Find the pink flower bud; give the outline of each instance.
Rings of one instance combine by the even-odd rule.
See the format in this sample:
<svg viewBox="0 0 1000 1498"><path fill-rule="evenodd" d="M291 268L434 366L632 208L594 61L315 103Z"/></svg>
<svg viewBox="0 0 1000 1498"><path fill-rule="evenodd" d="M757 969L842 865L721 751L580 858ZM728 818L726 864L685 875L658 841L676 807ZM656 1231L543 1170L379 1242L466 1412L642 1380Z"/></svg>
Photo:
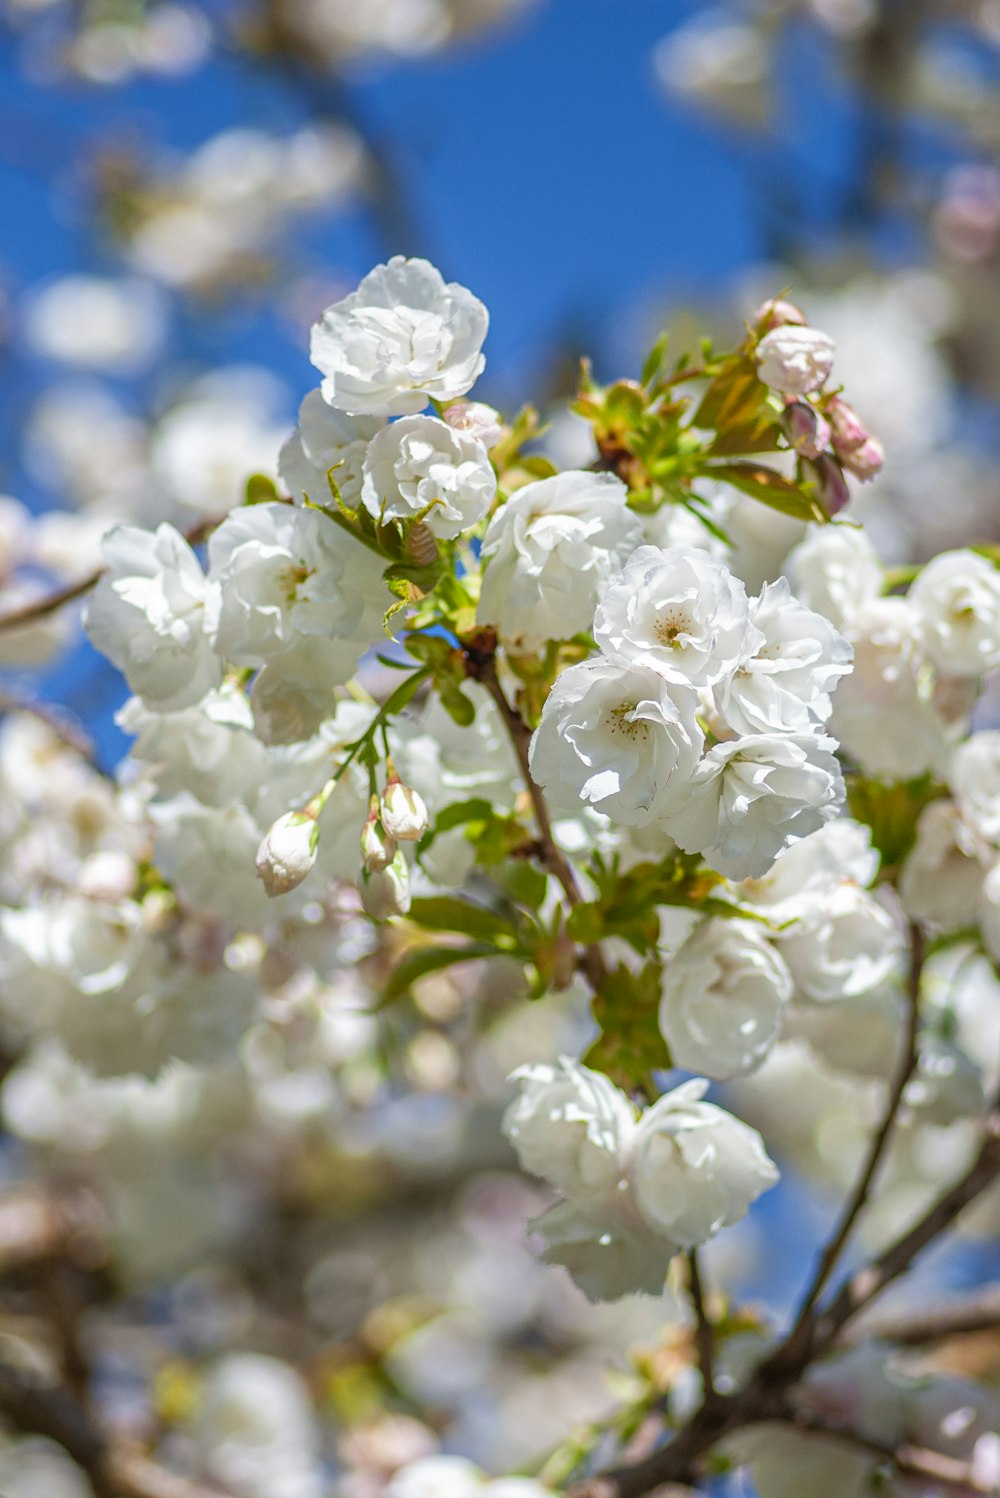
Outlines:
<svg viewBox="0 0 1000 1498"><path fill-rule="evenodd" d="M804 312L788 300L777 298L763 302L753 314L750 321L759 333L764 334L777 327L789 324L806 325L808 320Z"/></svg>
<svg viewBox="0 0 1000 1498"><path fill-rule="evenodd" d="M828 516L833 517L845 508L850 500L850 491L839 463L829 454L821 454L814 462L809 465L817 486L817 498Z"/></svg>
<svg viewBox="0 0 1000 1498"><path fill-rule="evenodd" d="M831 426L815 407L804 401L793 401L787 405L782 417L782 425L786 436L794 449L806 458L815 459L828 447L831 439Z"/></svg>
<svg viewBox="0 0 1000 1498"><path fill-rule="evenodd" d="M841 461L844 467L862 482L869 482L877 476L884 466L885 454L883 446L877 439L869 437L860 447L842 455Z"/></svg>
<svg viewBox="0 0 1000 1498"><path fill-rule="evenodd" d="M361 835L361 846L363 867L366 872L371 873L379 871L387 867L396 854L396 840L385 830L379 815L379 804L377 798L373 795L368 818L363 827Z"/></svg>
<svg viewBox="0 0 1000 1498"><path fill-rule="evenodd" d="M869 439L869 433L853 408L839 397L834 397L826 407L826 415L832 428L834 448L841 456L859 447Z"/></svg>
<svg viewBox="0 0 1000 1498"><path fill-rule="evenodd" d="M458 401L447 407L444 412L444 420L453 429L476 438L489 450L500 441L504 431L504 427L499 414L495 409L481 402Z"/></svg>

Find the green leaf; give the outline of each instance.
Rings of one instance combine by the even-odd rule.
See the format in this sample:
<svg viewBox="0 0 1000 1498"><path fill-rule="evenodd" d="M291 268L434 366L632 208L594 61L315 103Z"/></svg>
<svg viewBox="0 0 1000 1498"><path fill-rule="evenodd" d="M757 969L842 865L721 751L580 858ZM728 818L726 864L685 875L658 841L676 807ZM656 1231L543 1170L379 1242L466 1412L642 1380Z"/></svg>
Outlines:
<svg viewBox="0 0 1000 1498"><path fill-rule="evenodd" d="M947 794L946 788L927 775L914 780L889 784L858 776L848 778L847 797L849 810L854 818L870 827L873 845L882 857L882 875L897 869L912 848L916 837L916 823L926 804Z"/></svg>
<svg viewBox="0 0 1000 1498"><path fill-rule="evenodd" d="M280 497L273 480L270 476L259 473L254 473L247 478L245 485L244 504L251 505L279 501Z"/></svg>
<svg viewBox="0 0 1000 1498"><path fill-rule="evenodd" d="M770 467L749 462L707 465L701 470L702 476L723 481L780 513L799 520L825 522L828 518L816 501L808 497L800 486Z"/></svg>
<svg viewBox="0 0 1000 1498"><path fill-rule="evenodd" d="M426 946L407 952L395 963L392 971L379 996L378 1007L392 1002L406 993L420 978L462 962L496 956L497 952L494 946L484 943L473 943L460 946Z"/></svg>
<svg viewBox="0 0 1000 1498"><path fill-rule="evenodd" d="M652 961L636 974L623 966L612 970L593 1001L594 1018L602 1032L583 1058L586 1065L603 1072L628 1091L639 1087L650 1090L650 1075L653 1071L670 1069L673 1060L659 1028L658 1017L661 994L662 968L658 961Z"/></svg>
<svg viewBox="0 0 1000 1498"><path fill-rule="evenodd" d="M453 896L430 896L414 898L411 903L408 919L426 930L454 932L472 937L479 941L491 943L505 951L514 951L520 948L519 936L515 927L502 916L483 907Z"/></svg>
<svg viewBox="0 0 1000 1498"><path fill-rule="evenodd" d="M641 383L647 387L651 386L663 368L668 342L668 335L665 330L659 336L647 355L642 367L641 378Z"/></svg>

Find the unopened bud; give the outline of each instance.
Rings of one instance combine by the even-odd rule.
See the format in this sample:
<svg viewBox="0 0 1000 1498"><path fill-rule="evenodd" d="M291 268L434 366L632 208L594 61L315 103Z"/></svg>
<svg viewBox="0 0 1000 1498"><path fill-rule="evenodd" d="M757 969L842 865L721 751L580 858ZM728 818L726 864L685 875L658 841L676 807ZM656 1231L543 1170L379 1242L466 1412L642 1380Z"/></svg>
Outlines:
<svg viewBox="0 0 1000 1498"><path fill-rule="evenodd" d="M400 841L418 841L426 832L429 825L429 813L423 800L417 792L391 774L381 801L381 821L386 832L393 838Z"/></svg>
<svg viewBox="0 0 1000 1498"><path fill-rule="evenodd" d="M775 328L784 325L806 325L808 320L804 312L788 300L777 298L761 303L750 320L759 333L765 334Z"/></svg>
<svg viewBox="0 0 1000 1498"><path fill-rule="evenodd" d="M405 915L410 907L410 890L408 869L402 850L398 850L391 862L383 869L372 872L362 870L359 889L363 906L368 915L378 922L384 921L395 915Z"/></svg>
<svg viewBox="0 0 1000 1498"><path fill-rule="evenodd" d="M822 454L810 465L817 487L817 496L827 515L833 517L845 508L850 501L850 491L839 464L834 458L827 454Z"/></svg>
<svg viewBox="0 0 1000 1498"><path fill-rule="evenodd" d="M361 833L361 847L363 867L368 874L385 869L396 854L396 840L386 832L380 818L378 797L372 795L369 814Z"/></svg>
<svg viewBox="0 0 1000 1498"><path fill-rule="evenodd" d="M318 845L318 827L314 817L303 811L292 811L279 818L271 827L259 846L256 859L256 872L264 885L267 895L273 897L287 893L301 884L315 864Z"/></svg>
<svg viewBox="0 0 1000 1498"><path fill-rule="evenodd" d="M841 456L842 465L862 482L868 482L874 479L882 470L885 460L885 453L882 445L876 438L870 437L859 447Z"/></svg>
<svg viewBox="0 0 1000 1498"><path fill-rule="evenodd" d="M504 426L498 412L489 405L479 402L458 401L447 407L444 413L444 420L453 429L476 438L488 449L494 447L500 440L504 433Z"/></svg>
<svg viewBox="0 0 1000 1498"><path fill-rule="evenodd" d="M839 397L835 397L826 405L825 412L832 429L834 447L841 456L859 447L868 440L869 434L861 419L850 405Z"/></svg>
<svg viewBox="0 0 1000 1498"><path fill-rule="evenodd" d="M816 459L827 449L831 439L831 428L829 422L807 401L793 401L786 406L782 418L783 429L793 448L807 458Z"/></svg>
<svg viewBox="0 0 1000 1498"><path fill-rule="evenodd" d="M833 367L835 347L831 338L818 329L804 326L783 325L773 329L759 343L756 350L759 378L771 388L788 396L801 396L819 388L829 376Z"/></svg>

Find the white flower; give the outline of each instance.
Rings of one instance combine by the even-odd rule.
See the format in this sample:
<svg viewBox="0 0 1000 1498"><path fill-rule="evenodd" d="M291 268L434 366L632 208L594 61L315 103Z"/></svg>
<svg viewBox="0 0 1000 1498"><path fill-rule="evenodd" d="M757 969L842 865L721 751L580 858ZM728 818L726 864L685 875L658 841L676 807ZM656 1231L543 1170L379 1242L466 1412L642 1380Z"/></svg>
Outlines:
<svg viewBox="0 0 1000 1498"><path fill-rule="evenodd" d="M738 733L803 732L828 720L832 711L831 692L852 667L853 651L849 642L822 616L810 610L792 597L785 578L765 586L758 598L750 600L749 623L763 636L763 643L734 673L715 687L715 701L728 726Z"/></svg>
<svg viewBox="0 0 1000 1498"><path fill-rule="evenodd" d="M1000 962L1000 861L993 866L982 885L978 905L978 916L984 944L996 964ZM969 925L968 906L963 924Z"/></svg>
<svg viewBox="0 0 1000 1498"><path fill-rule="evenodd" d="M671 683L710 686L732 673L763 643L763 636L749 625L747 597L743 583L718 562L696 548L678 547L663 550L641 546L627 562L622 574L605 593L594 617L594 636L602 650L629 663L654 670Z"/></svg>
<svg viewBox="0 0 1000 1498"><path fill-rule="evenodd" d="M200 1467L204 1474L241 1498L320 1498L325 1488L320 1471L321 1449L319 1426L311 1405L308 1388L293 1368L273 1357L239 1352L223 1359L210 1370L201 1390L193 1434Z"/></svg>
<svg viewBox="0 0 1000 1498"><path fill-rule="evenodd" d="M676 1066L719 1080L751 1072L761 1063L780 1033L784 1008L792 992L792 979L781 956L750 922L712 918L701 924L666 964L658 1023Z"/></svg>
<svg viewBox="0 0 1000 1498"><path fill-rule="evenodd" d="M476 438L455 430L435 416L414 415L392 423L377 434L370 443L364 465L362 503L376 519L411 521L421 516L430 531L440 539L452 539L484 518L496 496L496 478L486 450Z"/></svg>
<svg viewBox="0 0 1000 1498"><path fill-rule="evenodd" d="M774 934L797 987L797 998L822 1003L855 998L873 990L901 973L903 947L899 930L890 913L867 892L846 879L812 902L811 908L790 925Z"/></svg>
<svg viewBox="0 0 1000 1498"><path fill-rule="evenodd" d="M295 500L300 502L307 498L315 504L331 504L332 496L328 474L333 477L345 506L354 509L360 503L364 460L369 442L385 424L381 419L364 416L351 416L329 406L318 389L310 392L300 405L298 427L281 449L278 462L279 476Z"/></svg>
<svg viewBox="0 0 1000 1498"><path fill-rule="evenodd" d="M953 802L944 799L931 802L922 812L917 823L915 843L905 861L898 883L899 894L907 916L944 932L954 932L970 925L970 918L978 903L984 876L983 848Z"/></svg>
<svg viewBox="0 0 1000 1498"><path fill-rule="evenodd" d="M243 806L235 806L219 809L202 807L184 795L150 808L157 827L154 849L156 865L193 907L238 923L244 931L266 918L267 898L255 874L255 859L261 836L261 827Z"/></svg>
<svg viewBox="0 0 1000 1498"><path fill-rule="evenodd" d="M1000 665L1000 571L992 562L969 549L939 554L923 568L910 588L908 597L919 622L924 649L935 666L943 672L957 675L979 676Z"/></svg>
<svg viewBox="0 0 1000 1498"><path fill-rule="evenodd" d="M883 569L867 535L855 526L839 525L820 525L790 552L787 561L796 595L811 608L822 614L841 630L850 622L857 611L879 597L883 586Z"/></svg>
<svg viewBox="0 0 1000 1498"><path fill-rule="evenodd" d="M759 343L756 351L759 378L770 387L787 395L802 396L822 385L832 372L835 347L833 339L816 328L787 324L773 329Z"/></svg>
<svg viewBox="0 0 1000 1498"><path fill-rule="evenodd" d="M85 610L85 626L93 644L123 671L131 689L152 709L167 711L192 705L222 681L222 666L210 640L218 603L217 590L207 580L191 547L173 527L164 523L153 532L129 526L114 526L101 545L106 568Z"/></svg>
<svg viewBox="0 0 1000 1498"><path fill-rule="evenodd" d="M752 1201L778 1181L779 1172L767 1155L759 1134L724 1110L702 1100L709 1083L700 1079L683 1084L658 1100L639 1120L633 1144L631 1175L638 1209L649 1225L684 1249L707 1242L722 1228L743 1219Z"/></svg>
<svg viewBox="0 0 1000 1498"><path fill-rule="evenodd" d="M392 599L380 578L383 562L328 517L318 511L268 502L232 513L213 535L209 544L210 575L222 594L216 644L233 664L253 667L277 660L290 678L330 685L348 680L354 673L358 658L381 627L381 615Z"/></svg>
<svg viewBox="0 0 1000 1498"><path fill-rule="evenodd" d="M879 854L871 845L871 829L846 817L837 817L815 832L787 847L765 876L744 881L737 891L740 902L762 908L775 927L812 914L824 905L830 892L845 880L865 888L873 882L879 869Z"/></svg>
<svg viewBox="0 0 1000 1498"><path fill-rule="evenodd" d="M552 1498L551 1490L533 1478L521 1477L488 1478L475 1464L462 1457L450 1455L433 1455L420 1458L397 1470L384 1490L385 1498Z"/></svg>
<svg viewBox="0 0 1000 1498"><path fill-rule="evenodd" d="M562 671L547 699L529 752L532 777L548 794L554 810L578 814L582 801L622 825L644 826L685 796L704 744L697 720L694 693L669 686L657 671L596 657Z"/></svg>
<svg viewBox="0 0 1000 1498"><path fill-rule="evenodd" d="M977 834L991 844L1000 844L1000 730L989 730L975 733L955 749L948 772L948 780L963 820Z"/></svg>
<svg viewBox="0 0 1000 1498"><path fill-rule="evenodd" d="M569 471L529 484L516 491L492 517L481 549L485 565L477 617L479 623L496 625L502 641L518 653L538 652L551 639L565 639L590 628L599 598L642 540L641 522L627 507L627 488L615 475Z"/></svg>
<svg viewBox="0 0 1000 1498"><path fill-rule="evenodd" d="M163 798L187 791L205 805L225 805L250 799L263 775L267 752L253 731L253 718L245 695L235 687L224 685L196 705L166 714L149 711L137 697L129 700L115 719L124 731L138 736L130 751L131 757L153 768L157 795Z"/></svg>
<svg viewBox="0 0 1000 1498"><path fill-rule="evenodd" d="M290 811L278 819L270 828L258 848L255 863L256 871L268 895L272 897L285 894L296 888L307 877L315 863L319 836L316 819L305 812Z"/></svg>
<svg viewBox="0 0 1000 1498"><path fill-rule="evenodd" d="M263 743L274 746L298 743L310 738L333 713L336 705L333 683L299 680L300 670L311 676L311 652L300 647L261 669L254 678L249 700L254 730Z"/></svg>
<svg viewBox="0 0 1000 1498"><path fill-rule="evenodd" d="M312 331L310 357L323 374L322 395L329 404L348 412L390 416L420 412L431 399L447 401L467 392L485 367L481 349L488 327L488 314L483 304L461 285L444 282L439 272L425 260L394 256L387 265L378 266L363 279L356 291L326 310Z"/></svg>
<svg viewBox="0 0 1000 1498"><path fill-rule="evenodd" d="M557 1066L537 1065L522 1067L511 1076L522 1084L521 1093L504 1114L503 1131L515 1148L523 1168L547 1180L564 1195L578 1200L610 1191L621 1175L621 1157L630 1140L635 1124L634 1112L626 1097L608 1078L564 1057Z"/></svg>
<svg viewBox="0 0 1000 1498"><path fill-rule="evenodd" d="M733 879L758 877L766 873L787 843L813 832L836 814L844 790L833 739L806 734L782 736L756 735L714 745L695 771L681 803L671 808L664 819L666 829L685 852L702 854L713 868Z"/></svg>
<svg viewBox="0 0 1000 1498"><path fill-rule="evenodd" d="M854 669L837 687L830 729L866 774L888 780L908 779L943 769L954 734L935 709L933 675L920 649L918 620L908 599L891 597L875 599L857 609L844 626L854 648Z"/></svg>

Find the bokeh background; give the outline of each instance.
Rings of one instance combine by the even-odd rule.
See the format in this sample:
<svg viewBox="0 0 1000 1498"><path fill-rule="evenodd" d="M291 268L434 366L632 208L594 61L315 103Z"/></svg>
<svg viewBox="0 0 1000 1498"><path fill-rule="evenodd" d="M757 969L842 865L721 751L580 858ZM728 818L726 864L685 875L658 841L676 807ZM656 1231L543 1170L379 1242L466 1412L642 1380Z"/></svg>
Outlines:
<svg viewBox="0 0 1000 1498"><path fill-rule="evenodd" d="M946 545L1000 538L1000 0L388 0L252 0L228 6L177 0L4 0L0 46L0 558L4 609L87 574L113 520L190 522L234 504L252 473L274 473L278 449L309 387L308 327L320 311L390 253L423 254L486 301L493 317L480 396L508 410L530 399L549 416L549 448L566 464L586 460L579 427L565 408L585 353L601 378L632 374L661 326L684 348L701 332L732 339L761 296L787 290L838 343L838 374L889 458L860 507L888 561L916 560ZM448 1099L450 1057L419 1038L457 1013L463 989L433 989L406 1035L413 1098L389 1100L370 1126L390 1165L378 1180L431 1212L417 1241L404 1214L347 1221L330 1253L327 1202L319 1225L285 1220L253 1178L254 1148L274 1172L274 1141L225 1137L240 1179L218 1224L215 1176L198 1185L215 1236L176 1243L176 1224L192 1216L192 1179L164 1166L162 1261L143 1259L158 1230L133 1202L134 1279L143 1292L119 1317L162 1321L179 1362L163 1373L163 1409L176 1412L190 1396L183 1364L246 1338L303 1361L302 1336L331 1404L344 1419L388 1405L418 1409L449 1444L501 1469L537 1457L575 1422L608 1407L605 1355L649 1326L641 1307L594 1312L529 1258L520 1241L533 1190L515 1179L472 1103ZM82 641L72 611L0 641L7 704L39 694L63 705L107 770L127 744L113 722L125 685ZM803 1255L830 1216L832 1196L792 1174L715 1256L729 1283L782 1309L792 1298ZM146 1127L137 1102L85 1097L37 1075L6 1099L21 1132L43 1148L80 1122L123 1152ZM747 1101L773 1127L788 1160L800 1150L841 1182L845 1143L865 1121L855 1089L831 1093L782 1117L774 1098ZM544 1046L575 1048L578 1018L555 1011L512 1036L494 1032L475 1064L485 1091L532 1050L531 1025L545 1025ZM264 1217L285 1248L255 1282L271 1320L215 1247ZM305 1069L281 1071L263 1051L253 1063L268 1129L307 1117ZM924 1269L933 1283L975 1280L997 1253L981 1240ZM351 1498L379 1492L369 1454L339 1447L337 1460L356 1472ZM781 533L748 530L741 542L767 565L796 539ZM105 1368L112 1399L140 1402L125 1352ZM427 1205L427 1179L451 1165L461 1157L461 1186ZM307 1153L305 1200L316 1206L330 1182ZM306 1311L284 1304L279 1271L305 1287ZM405 1425L383 1439L418 1453L424 1437ZM361 1062L343 1096L377 1091Z"/></svg>

